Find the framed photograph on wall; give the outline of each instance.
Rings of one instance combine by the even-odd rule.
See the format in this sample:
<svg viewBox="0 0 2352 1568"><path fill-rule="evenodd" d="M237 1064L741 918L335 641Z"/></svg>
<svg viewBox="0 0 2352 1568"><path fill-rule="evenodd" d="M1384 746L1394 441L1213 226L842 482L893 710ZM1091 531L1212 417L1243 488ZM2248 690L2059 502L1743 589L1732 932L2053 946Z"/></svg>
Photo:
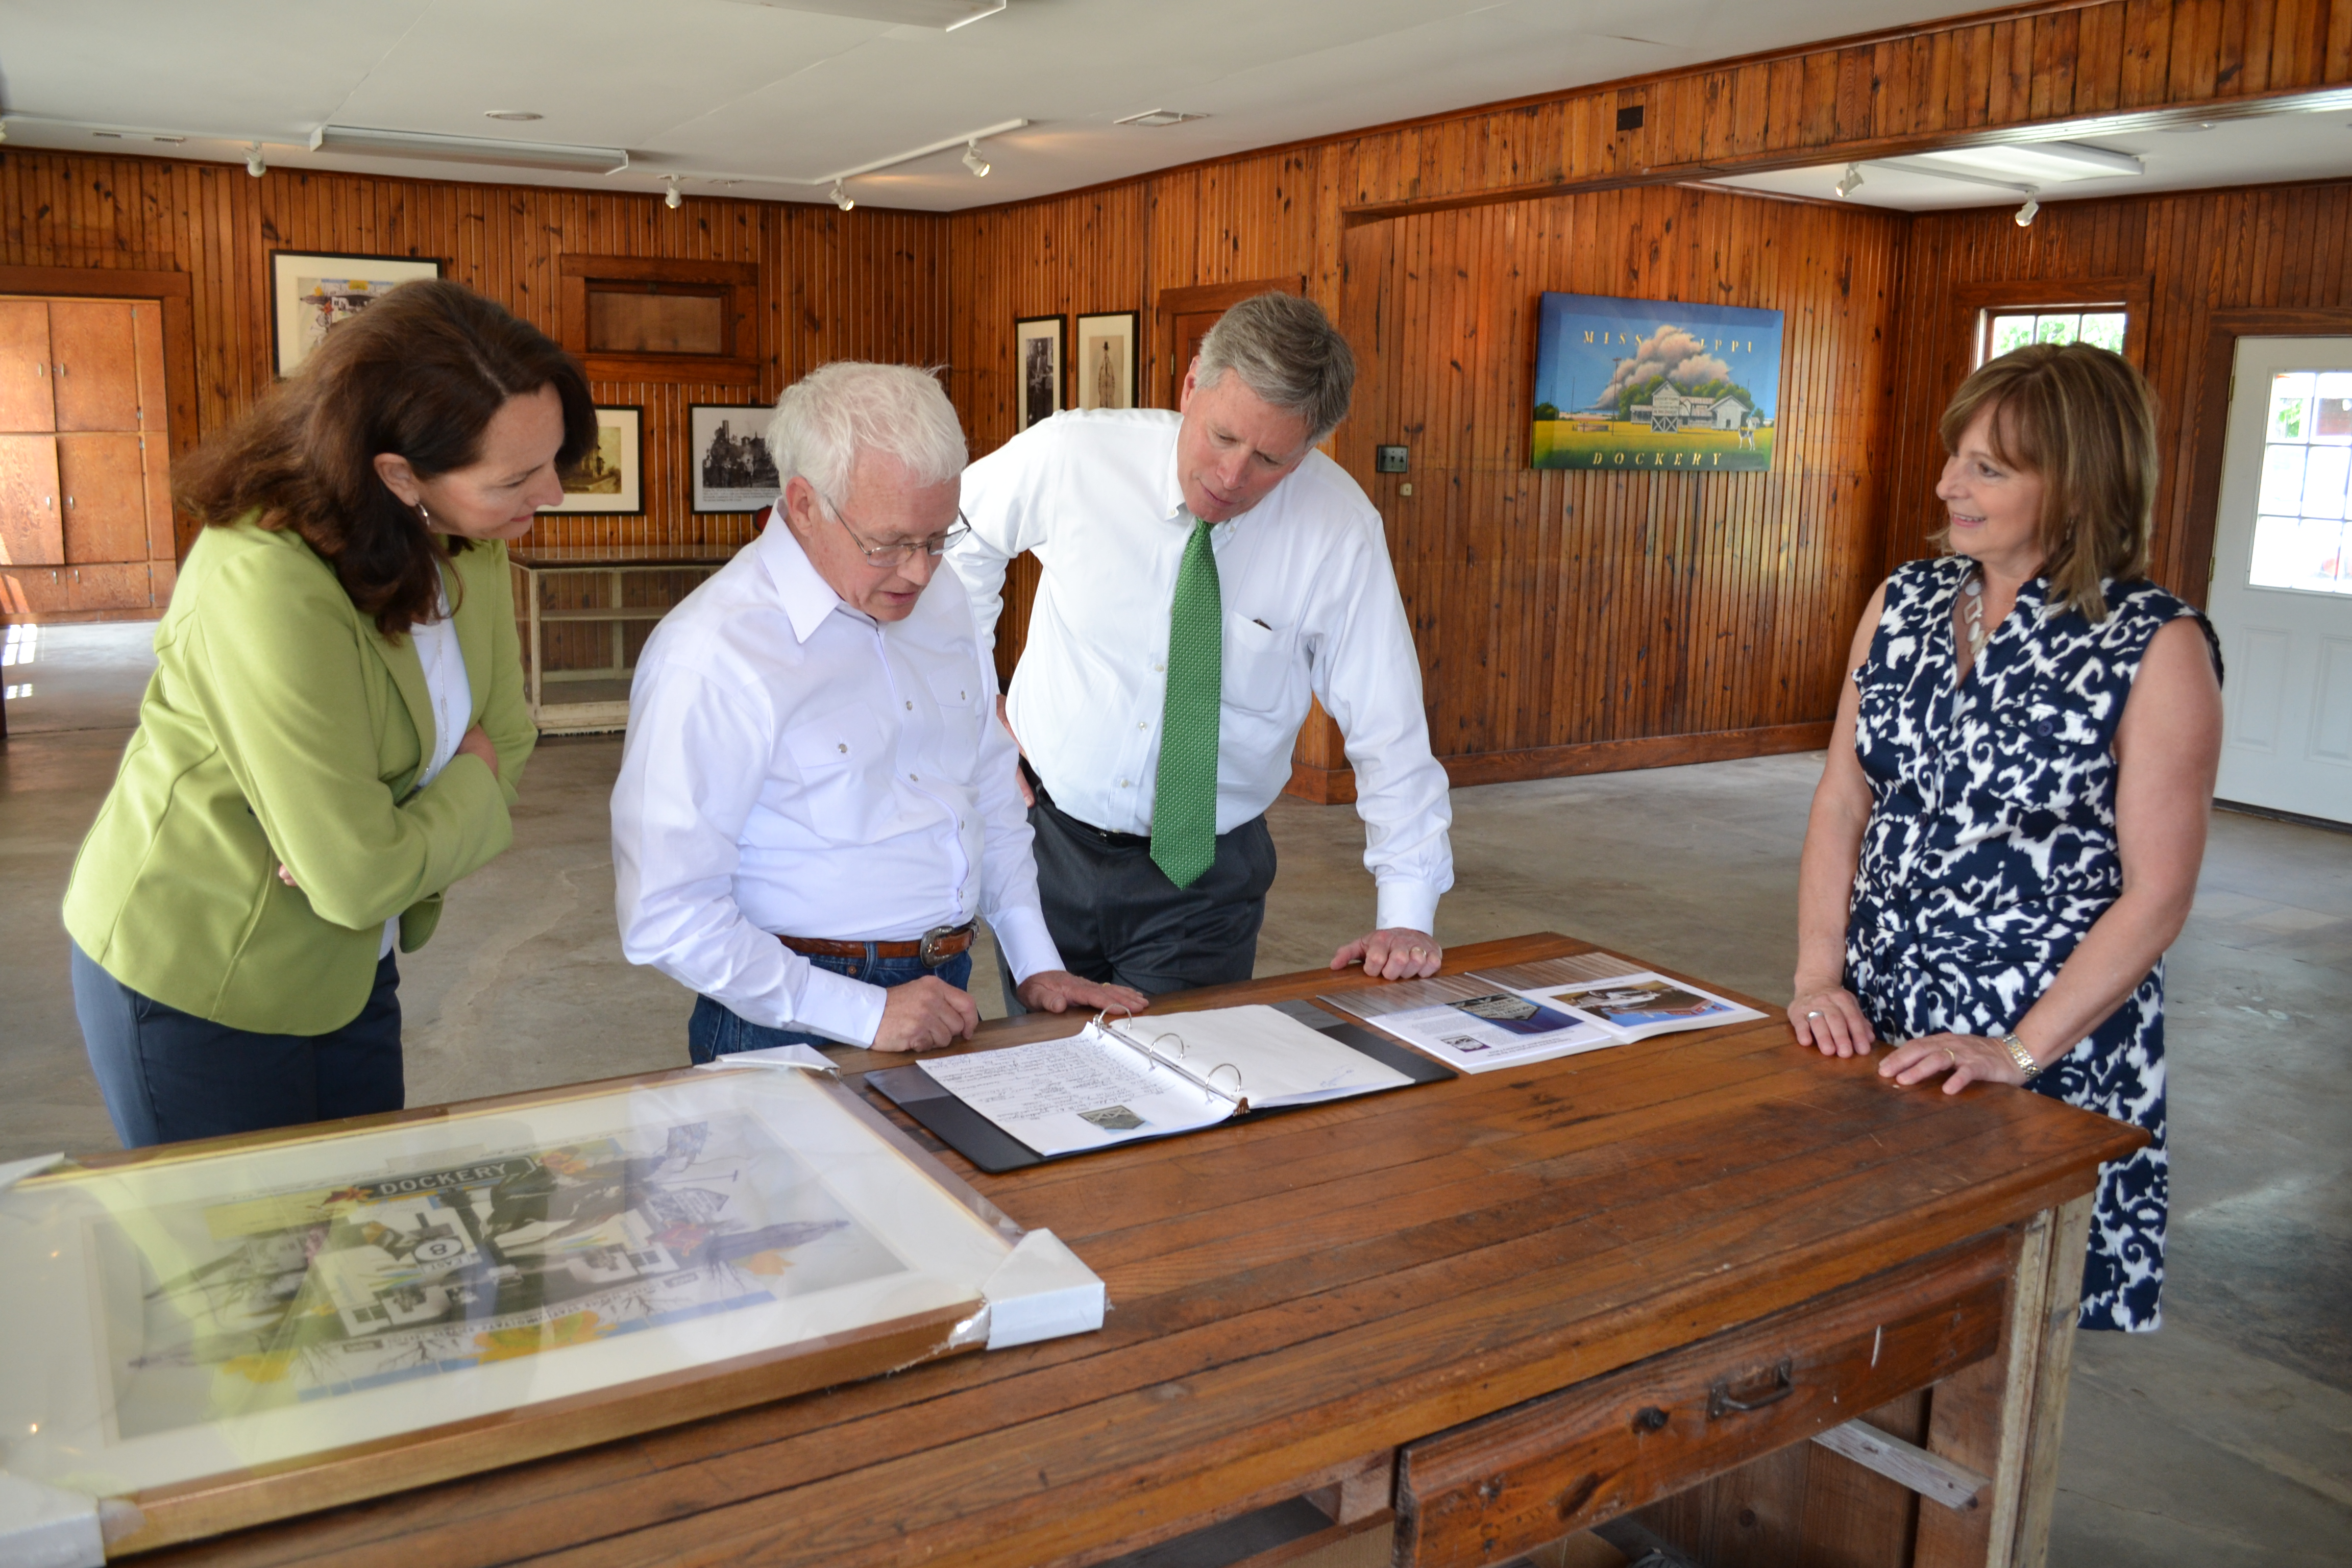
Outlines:
<svg viewBox="0 0 2352 1568"><path fill-rule="evenodd" d="M1137 346L1139 313L1131 311L1080 316L1076 321L1076 373L1077 392L1074 405L1080 409L1130 408L1137 406L1138 377Z"/></svg>
<svg viewBox="0 0 2352 1568"><path fill-rule="evenodd" d="M772 410L762 405L695 405L689 406L691 510L698 513L756 512L776 501L782 482L764 436Z"/></svg>
<svg viewBox="0 0 2352 1568"><path fill-rule="evenodd" d="M1545 292L1541 295L1529 466L1538 468L1655 468L1720 471L1769 469L1775 443L1783 317L1775 310Z"/></svg>
<svg viewBox="0 0 2352 1568"><path fill-rule="evenodd" d="M343 255L273 251L269 255L276 373L280 378L293 374L334 323L356 315L399 283L443 275L443 263L437 258Z"/></svg>
<svg viewBox="0 0 2352 1568"><path fill-rule="evenodd" d="M1064 363L1066 341L1065 318L1058 315L1020 319L1015 322L1016 431L1024 430L1058 412L1063 406Z"/></svg>
<svg viewBox="0 0 2352 1568"><path fill-rule="evenodd" d="M541 515L643 513L642 408L636 405L600 406L595 409L599 441L575 471L563 477L565 495L562 502L541 510Z"/></svg>

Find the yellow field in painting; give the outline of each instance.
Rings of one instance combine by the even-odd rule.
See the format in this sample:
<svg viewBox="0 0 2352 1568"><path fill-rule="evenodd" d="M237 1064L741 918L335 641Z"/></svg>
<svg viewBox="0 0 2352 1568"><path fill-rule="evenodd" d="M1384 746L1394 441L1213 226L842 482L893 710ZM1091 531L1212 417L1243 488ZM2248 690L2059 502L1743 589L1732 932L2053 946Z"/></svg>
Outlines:
<svg viewBox="0 0 2352 1568"><path fill-rule="evenodd" d="M1741 469L1763 469L1769 468L1775 431L1769 427L1752 433L1752 448L1741 447L1737 432L1707 429L1664 434L1652 431L1646 424L1612 420L1604 432L1582 427L1591 421L1534 421L1531 467L1541 468L1661 468L1722 472Z"/></svg>

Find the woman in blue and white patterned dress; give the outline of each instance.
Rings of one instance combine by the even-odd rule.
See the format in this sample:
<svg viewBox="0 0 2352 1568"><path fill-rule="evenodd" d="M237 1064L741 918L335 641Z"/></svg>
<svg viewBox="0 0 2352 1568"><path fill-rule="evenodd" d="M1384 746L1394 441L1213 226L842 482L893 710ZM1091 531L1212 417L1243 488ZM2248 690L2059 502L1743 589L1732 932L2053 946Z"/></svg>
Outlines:
<svg viewBox="0 0 2352 1568"><path fill-rule="evenodd" d="M2101 1169L2084 1279L2080 1326L2133 1331L2158 1326L2167 1196L2161 958L2187 919L2201 859L2221 738L2219 658L2201 615L2145 579L2158 463L2151 398L2142 376L2118 355L2083 344L2042 344L1993 360L1964 383L1942 417L1948 557L1906 563L1875 594L1856 631L1829 758L1811 810L1801 868L1800 958L1790 1016L1800 1041L1838 1057L1867 1053L1874 1037L1895 1045L1878 1072L1906 1086L1943 1076L1947 1094L1979 1079L2031 1089L2148 1130L2153 1143Z"/></svg>

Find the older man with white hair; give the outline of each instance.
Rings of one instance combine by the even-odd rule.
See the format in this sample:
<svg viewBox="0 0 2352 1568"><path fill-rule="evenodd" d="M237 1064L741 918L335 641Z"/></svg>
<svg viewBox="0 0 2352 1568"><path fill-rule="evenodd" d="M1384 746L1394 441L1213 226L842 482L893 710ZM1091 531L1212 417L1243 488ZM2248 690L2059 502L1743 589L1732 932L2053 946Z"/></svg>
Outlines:
<svg viewBox="0 0 2352 1568"><path fill-rule="evenodd" d="M845 1042L889 1051L940 1047L973 1033L980 1016L968 993L974 916L989 921L1020 1000L1033 1009L1143 1005L1139 994L1069 975L1044 923L1013 744L993 719L996 684L961 592L927 593L943 552L962 529L957 502L966 450L954 411L933 378L909 367L845 363L824 366L784 392L767 437L786 486L764 533L663 620L637 663L626 744L612 805L617 909L624 952L698 994L688 1035L694 1061L786 1043Z"/></svg>

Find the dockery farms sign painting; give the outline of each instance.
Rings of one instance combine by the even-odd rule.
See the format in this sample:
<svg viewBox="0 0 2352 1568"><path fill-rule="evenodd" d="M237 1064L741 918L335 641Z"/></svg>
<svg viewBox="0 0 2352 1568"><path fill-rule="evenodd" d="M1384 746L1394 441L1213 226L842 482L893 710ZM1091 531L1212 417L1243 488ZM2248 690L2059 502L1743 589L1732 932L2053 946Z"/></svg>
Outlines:
<svg viewBox="0 0 2352 1568"><path fill-rule="evenodd" d="M1769 468L1776 428L1783 313L1777 310L1545 292L1541 297L1530 466L1538 468L1633 468L1715 472Z"/></svg>

